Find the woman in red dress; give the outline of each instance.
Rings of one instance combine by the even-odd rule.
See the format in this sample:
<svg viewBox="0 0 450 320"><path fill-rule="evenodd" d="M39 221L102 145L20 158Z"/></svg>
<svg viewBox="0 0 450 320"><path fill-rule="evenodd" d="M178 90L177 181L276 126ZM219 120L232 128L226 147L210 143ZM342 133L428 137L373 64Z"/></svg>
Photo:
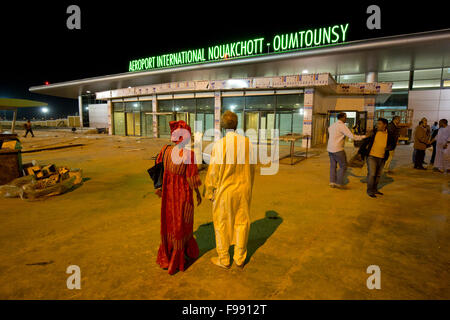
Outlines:
<svg viewBox="0 0 450 320"><path fill-rule="evenodd" d="M201 202L201 196L198 189L201 184L193 150L185 149L186 144L190 141L191 133L191 128L183 121L173 121L169 123L171 131L171 139L176 145L164 146L158 156L156 163L164 162L164 172L162 188L157 190L157 194L162 197L161 212L161 242L158 253L157 262L162 268L167 269L169 274L174 274L177 270L184 271L186 266L185 254L190 259L194 260L198 258L199 252L199 248L193 234L193 215L194 211L193 190L195 190L197 198L197 207Z"/></svg>

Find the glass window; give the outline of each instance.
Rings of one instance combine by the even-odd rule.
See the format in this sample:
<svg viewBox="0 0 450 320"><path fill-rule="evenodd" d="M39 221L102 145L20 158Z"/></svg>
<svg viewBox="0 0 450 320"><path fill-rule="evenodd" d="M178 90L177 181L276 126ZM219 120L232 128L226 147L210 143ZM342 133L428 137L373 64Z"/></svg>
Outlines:
<svg viewBox="0 0 450 320"><path fill-rule="evenodd" d="M142 101L144 102L140 102L141 106L141 110L147 112L152 112L152 101Z"/></svg>
<svg viewBox="0 0 450 320"><path fill-rule="evenodd" d="M114 112L119 111L124 111L124 106L123 102L115 102L117 103L113 103L113 108Z"/></svg>
<svg viewBox="0 0 450 320"><path fill-rule="evenodd" d="M114 120L114 134L117 135L125 135L125 117L123 112L114 112L114 116L113 114Z"/></svg>
<svg viewBox="0 0 450 320"><path fill-rule="evenodd" d="M386 82L405 81L409 81L410 71L396 71L394 72L379 72L378 75L378 81L381 82Z"/></svg>
<svg viewBox="0 0 450 320"><path fill-rule="evenodd" d="M243 95L240 97L223 97L222 100L222 113L228 110L235 112L236 111L242 111L244 108L244 104L245 104Z"/></svg>
<svg viewBox="0 0 450 320"><path fill-rule="evenodd" d="M408 89L409 87L409 81L394 81L392 85L392 89L398 90L399 89Z"/></svg>
<svg viewBox="0 0 450 320"><path fill-rule="evenodd" d="M414 80L423 80L436 79L440 79L441 77L441 70L440 68L438 69L433 69L419 70L415 70L414 73Z"/></svg>
<svg viewBox="0 0 450 320"><path fill-rule="evenodd" d="M383 107L406 107L408 104L408 91L397 91L399 92L394 92L385 100L381 98L382 100L375 103L376 108Z"/></svg>
<svg viewBox="0 0 450 320"><path fill-rule="evenodd" d="M303 128L304 112L304 108L300 109L296 112L293 113L293 126L292 131L293 133L302 134L303 132Z"/></svg>
<svg viewBox="0 0 450 320"><path fill-rule="evenodd" d="M410 71L397 71L393 72L379 72L378 75L378 82L393 82L392 89L396 90L401 89L408 89L409 87L409 81Z"/></svg>
<svg viewBox="0 0 450 320"><path fill-rule="evenodd" d="M173 110L173 100L159 100L158 103L158 111L161 112L172 112Z"/></svg>
<svg viewBox="0 0 450 320"><path fill-rule="evenodd" d="M341 83L356 83L365 82L365 74L352 74L348 75L339 75L339 79L338 82Z"/></svg>
<svg viewBox="0 0 450 320"><path fill-rule="evenodd" d="M440 87L441 85L441 78L442 70L440 67L439 69L435 69L415 70L414 73L414 77L413 88L427 88Z"/></svg>
<svg viewBox="0 0 450 320"><path fill-rule="evenodd" d="M151 114L145 114L145 112L142 116L142 135L145 136L152 137L153 135L153 115Z"/></svg>
<svg viewBox="0 0 450 320"><path fill-rule="evenodd" d="M174 110L177 112L186 112L195 113L196 103L195 99L175 99L173 100L174 106Z"/></svg>
<svg viewBox="0 0 450 320"><path fill-rule="evenodd" d="M413 87L414 89L419 88L427 88L440 87L441 83L441 80L439 79L431 79L429 80L414 80L413 85Z"/></svg>
<svg viewBox="0 0 450 320"><path fill-rule="evenodd" d="M136 101L134 102L125 102L125 111L128 112L140 111L140 103Z"/></svg>
<svg viewBox="0 0 450 320"><path fill-rule="evenodd" d="M278 95L276 99L276 108L281 111L284 110L288 110L297 109L301 107L303 107L303 103L304 97L303 95L294 94L292 95Z"/></svg>
<svg viewBox="0 0 450 320"><path fill-rule="evenodd" d="M197 98L196 101L196 121L202 122L201 123L201 131L205 132L206 130L215 128L214 127L214 105L215 103L214 98ZM195 128L196 131L200 131L200 128Z"/></svg>
<svg viewBox="0 0 450 320"><path fill-rule="evenodd" d="M450 87L450 67L447 67L443 69L443 77L442 75L443 82L443 86L446 87Z"/></svg>
<svg viewBox="0 0 450 320"><path fill-rule="evenodd" d="M197 113L210 113L208 112L214 113L214 104L215 106L214 98L198 98L196 99Z"/></svg>
<svg viewBox="0 0 450 320"><path fill-rule="evenodd" d="M238 118L238 125L237 129L243 129L243 112L245 101L244 97L243 96L239 96L237 97L223 97L222 100L222 105L221 112L223 113L228 110L229 110L236 113Z"/></svg>
<svg viewBox="0 0 450 320"><path fill-rule="evenodd" d="M246 96L245 99L245 110L273 110L275 107L275 96L273 95L264 95L260 96Z"/></svg>

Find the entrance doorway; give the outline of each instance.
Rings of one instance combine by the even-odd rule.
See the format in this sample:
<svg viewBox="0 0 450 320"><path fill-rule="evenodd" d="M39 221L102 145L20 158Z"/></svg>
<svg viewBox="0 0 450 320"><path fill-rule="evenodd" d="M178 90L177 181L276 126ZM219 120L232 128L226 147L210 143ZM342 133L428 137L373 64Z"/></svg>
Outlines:
<svg viewBox="0 0 450 320"><path fill-rule="evenodd" d="M256 133L256 137L250 137L250 141L253 143L260 143L264 140L270 143L272 131L275 127L275 113L272 111L245 111L245 122L244 129L247 133L247 130L252 129ZM265 130L264 136L261 130Z"/></svg>
<svg viewBox="0 0 450 320"><path fill-rule="evenodd" d="M139 112L126 112L126 135L131 136L140 136L141 134L141 113Z"/></svg>
<svg viewBox="0 0 450 320"><path fill-rule="evenodd" d="M337 116L339 113L343 112L347 114L347 119L346 124L349 129L355 134L361 135L366 133L367 123L366 124L367 116L367 111L346 110L340 111L336 111L328 111L328 127L334 123L338 121Z"/></svg>

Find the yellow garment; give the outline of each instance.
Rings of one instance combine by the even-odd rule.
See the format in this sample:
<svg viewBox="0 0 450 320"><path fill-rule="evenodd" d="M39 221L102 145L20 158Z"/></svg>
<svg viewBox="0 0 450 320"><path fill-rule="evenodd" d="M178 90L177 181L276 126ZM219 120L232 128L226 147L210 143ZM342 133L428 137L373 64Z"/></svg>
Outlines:
<svg viewBox="0 0 450 320"><path fill-rule="evenodd" d="M254 177L255 163L253 148L248 138L234 133L229 132L225 137L215 143L212 150L210 163L205 181L206 194L206 198L213 200L213 219L216 241L216 249L218 253L221 264L226 265L230 265L229 249L230 245L235 245L233 260L239 265L243 264L247 255L247 244L250 227L250 219L249 215Z"/></svg>
<svg viewBox="0 0 450 320"><path fill-rule="evenodd" d="M387 144L388 135L387 131L383 132L379 130L376 134L371 150L369 154L371 156L380 158L384 158Z"/></svg>

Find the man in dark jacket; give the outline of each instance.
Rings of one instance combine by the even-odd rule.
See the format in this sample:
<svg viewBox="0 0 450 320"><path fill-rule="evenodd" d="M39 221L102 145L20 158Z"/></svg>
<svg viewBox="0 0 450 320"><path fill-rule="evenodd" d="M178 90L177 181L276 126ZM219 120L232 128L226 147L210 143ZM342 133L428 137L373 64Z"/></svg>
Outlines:
<svg viewBox="0 0 450 320"><path fill-rule="evenodd" d="M414 165L414 169L427 170L423 166L425 156L425 152L427 148L430 143L430 133L429 126L427 126L427 119L423 118L420 125L416 128L414 136L414 149L416 153Z"/></svg>
<svg viewBox="0 0 450 320"><path fill-rule="evenodd" d="M385 163L389 156L388 141L393 141L387 129L388 121L381 117L377 122L377 128L365 139L364 139L359 151L363 159L367 158L368 175L367 178L367 193L371 198L376 198L376 195L384 195L378 189L379 182Z"/></svg>
<svg viewBox="0 0 450 320"><path fill-rule="evenodd" d="M400 127L399 129L400 117L398 116L394 116L392 120L389 124L387 129L389 133L389 137L388 144L387 148L389 152L389 156L385 163L384 170L388 173L392 173L390 166L394 155L394 151L397 145L399 136L400 134Z"/></svg>

